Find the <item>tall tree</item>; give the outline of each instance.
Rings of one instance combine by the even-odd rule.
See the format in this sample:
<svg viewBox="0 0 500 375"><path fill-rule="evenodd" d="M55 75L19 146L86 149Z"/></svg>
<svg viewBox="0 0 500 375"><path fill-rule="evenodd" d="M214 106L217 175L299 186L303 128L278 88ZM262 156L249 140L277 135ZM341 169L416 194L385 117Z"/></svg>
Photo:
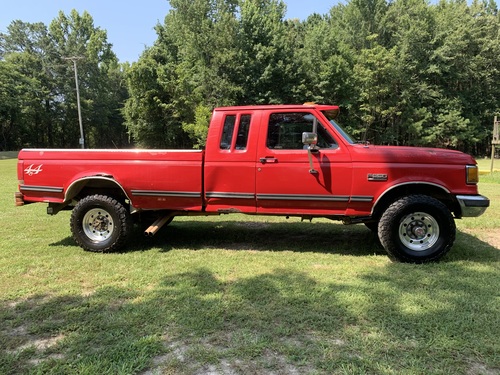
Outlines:
<svg viewBox="0 0 500 375"><path fill-rule="evenodd" d="M54 93L54 88L52 72L52 56L53 50L50 43L50 37L46 26L41 23L32 24L14 20L8 27L6 34L0 34L0 55L5 68L17 77L18 86L13 89L16 95L5 101L11 103L11 108L15 107L18 114L11 130L20 136L10 142L9 148L18 148L22 146L54 146L53 121L51 103ZM8 84L9 80L2 81L3 84Z"/></svg>
<svg viewBox="0 0 500 375"><path fill-rule="evenodd" d="M238 36L238 54L236 62L237 66L242 66L238 82L243 94L238 98L241 103L251 104L266 103L280 103L284 101L290 101L293 97L294 75L296 68L293 63L293 51L287 43L288 31L284 21L286 6L281 0L242 0L240 4L240 12Z"/></svg>
<svg viewBox="0 0 500 375"><path fill-rule="evenodd" d="M85 12L81 15L74 9L68 16L61 11L57 18L52 21L49 28L56 53L56 77L59 97L65 99L59 105L66 115L61 130L61 136L66 144L75 146L74 139L78 140L79 128L75 82L72 60L76 59L80 91L82 116L87 144L91 147L117 147L126 144L125 129L122 124L120 109L126 97L126 91L120 88L121 72L116 56L111 49L111 45L107 40L106 31L94 26L93 20L89 13Z"/></svg>
<svg viewBox="0 0 500 375"><path fill-rule="evenodd" d="M158 38L154 46L147 50L128 72L128 84L131 95L125 108L128 128L141 145L150 147L159 143L164 147L181 147L187 145L186 137L189 133L193 143L202 147L199 131L204 132L208 127L208 119L200 114L211 110L214 106L234 104L241 89L234 83L239 67L234 64L236 28L236 3L232 0L171 0L172 7L163 24L156 27ZM150 84L146 86L138 81L143 74ZM161 137L150 136L158 130Z"/></svg>
<svg viewBox="0 0 500 375"><path fill-rule="evenodd" d="M61 12L48 28L42 23L33 24L15 21L10 24L6 34L0 34L0 62L5 65L3 70L19 76L20 85L27 85L16 98L15 105L19 114L15 121L16 134L21 134L7 147L78 147L79 127L76 107L75 80L72 62L65 59L79 57L78 66L84 127L86 131L87 145L91 147L105 147L122 146L128 144L126 132L120 110L127 95L123 82L123 74L110 45L106 40L106 32L94 26L92 18L86 11L81 15L73 10L69 16Z"/></svg>

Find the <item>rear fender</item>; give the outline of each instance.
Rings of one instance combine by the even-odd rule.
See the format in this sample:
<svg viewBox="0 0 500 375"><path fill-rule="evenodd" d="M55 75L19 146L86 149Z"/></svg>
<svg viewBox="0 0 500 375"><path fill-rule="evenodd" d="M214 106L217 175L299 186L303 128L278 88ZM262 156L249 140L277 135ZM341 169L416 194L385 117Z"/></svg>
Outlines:
<svg viewBox="0 0 500 375"><path fill-rule="evenodd" d="M129 200L127 201L131 203L131 201L126 191L112 176L96 175L80 178L72 182L66 190L63 203L58 204L54 203L50 203L46 213L54 215L71 205L72 201L76 199L80 199L79 195L86 189L92 189L92 193L110 194L111 195L116 199L123 201ZM111 194L109 192L114 190L115 194Z"/></svg>
<svg viewBox="0 0 500 375"><path fill-rule="evenodd" d="M98 176L90 176L82 178L72 182L66 191L64 201L68 202L75 198L86 187L98 189L119 189L125 198L130 201L130 199L124 188L111 176Z"/></svg>

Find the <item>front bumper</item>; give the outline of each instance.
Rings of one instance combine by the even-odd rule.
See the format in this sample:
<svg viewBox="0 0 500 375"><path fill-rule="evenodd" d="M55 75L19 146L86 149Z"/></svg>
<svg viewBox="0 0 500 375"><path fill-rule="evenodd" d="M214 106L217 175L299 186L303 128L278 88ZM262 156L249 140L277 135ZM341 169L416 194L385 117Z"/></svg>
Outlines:
<svg viewBox="0 0 500 375"><path fill-rule="evenodd" d="M460 205L461 211L461 217L477 217L483 214L490 204L490 200L488 198L481 195L457 195L456 198Z"/></svg>

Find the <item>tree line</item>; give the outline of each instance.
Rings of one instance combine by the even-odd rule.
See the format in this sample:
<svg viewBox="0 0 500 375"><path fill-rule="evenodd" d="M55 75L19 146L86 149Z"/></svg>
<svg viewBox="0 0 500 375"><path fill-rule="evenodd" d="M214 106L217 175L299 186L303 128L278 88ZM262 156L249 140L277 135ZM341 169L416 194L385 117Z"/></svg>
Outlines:
<svg viewBox="0 0 500 375"><path fill-rule="evenodd" d="M72 11L68 16L61 12L48 26L41 23L12 22L5 33L0 33L0 150L14 150L23 147L78 147L79 129L72 58L78 58L81 103L86 145L92 147L203 148L212 109L216 106L315 102L341 105L340 121L356 138L378 144L433 146L459 149L477 155L485 155L489 152L493 117L500 112L500 18L495 0L443 0L432 4L424 0L355 0L333 6L327 15L312 14L306 20L286 19L286 3L280 0L170 0L171 7L163 22L156 25L157 40L133 64L119 64L104 30L94 26L91 14Z"/></svg>

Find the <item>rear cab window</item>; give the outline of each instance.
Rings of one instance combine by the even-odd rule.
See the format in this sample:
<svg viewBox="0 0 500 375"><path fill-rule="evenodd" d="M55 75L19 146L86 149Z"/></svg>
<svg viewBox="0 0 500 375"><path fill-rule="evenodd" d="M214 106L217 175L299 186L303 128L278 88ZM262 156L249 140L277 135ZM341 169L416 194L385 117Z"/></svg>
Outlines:
<svg viewBox="0 0 500 375"><path fill-rule="evenodd" d="M233 114L225 116L220 145L220 150L246 150L248 142L251 120L251 114L242 114L240 115Z"/></svg>

